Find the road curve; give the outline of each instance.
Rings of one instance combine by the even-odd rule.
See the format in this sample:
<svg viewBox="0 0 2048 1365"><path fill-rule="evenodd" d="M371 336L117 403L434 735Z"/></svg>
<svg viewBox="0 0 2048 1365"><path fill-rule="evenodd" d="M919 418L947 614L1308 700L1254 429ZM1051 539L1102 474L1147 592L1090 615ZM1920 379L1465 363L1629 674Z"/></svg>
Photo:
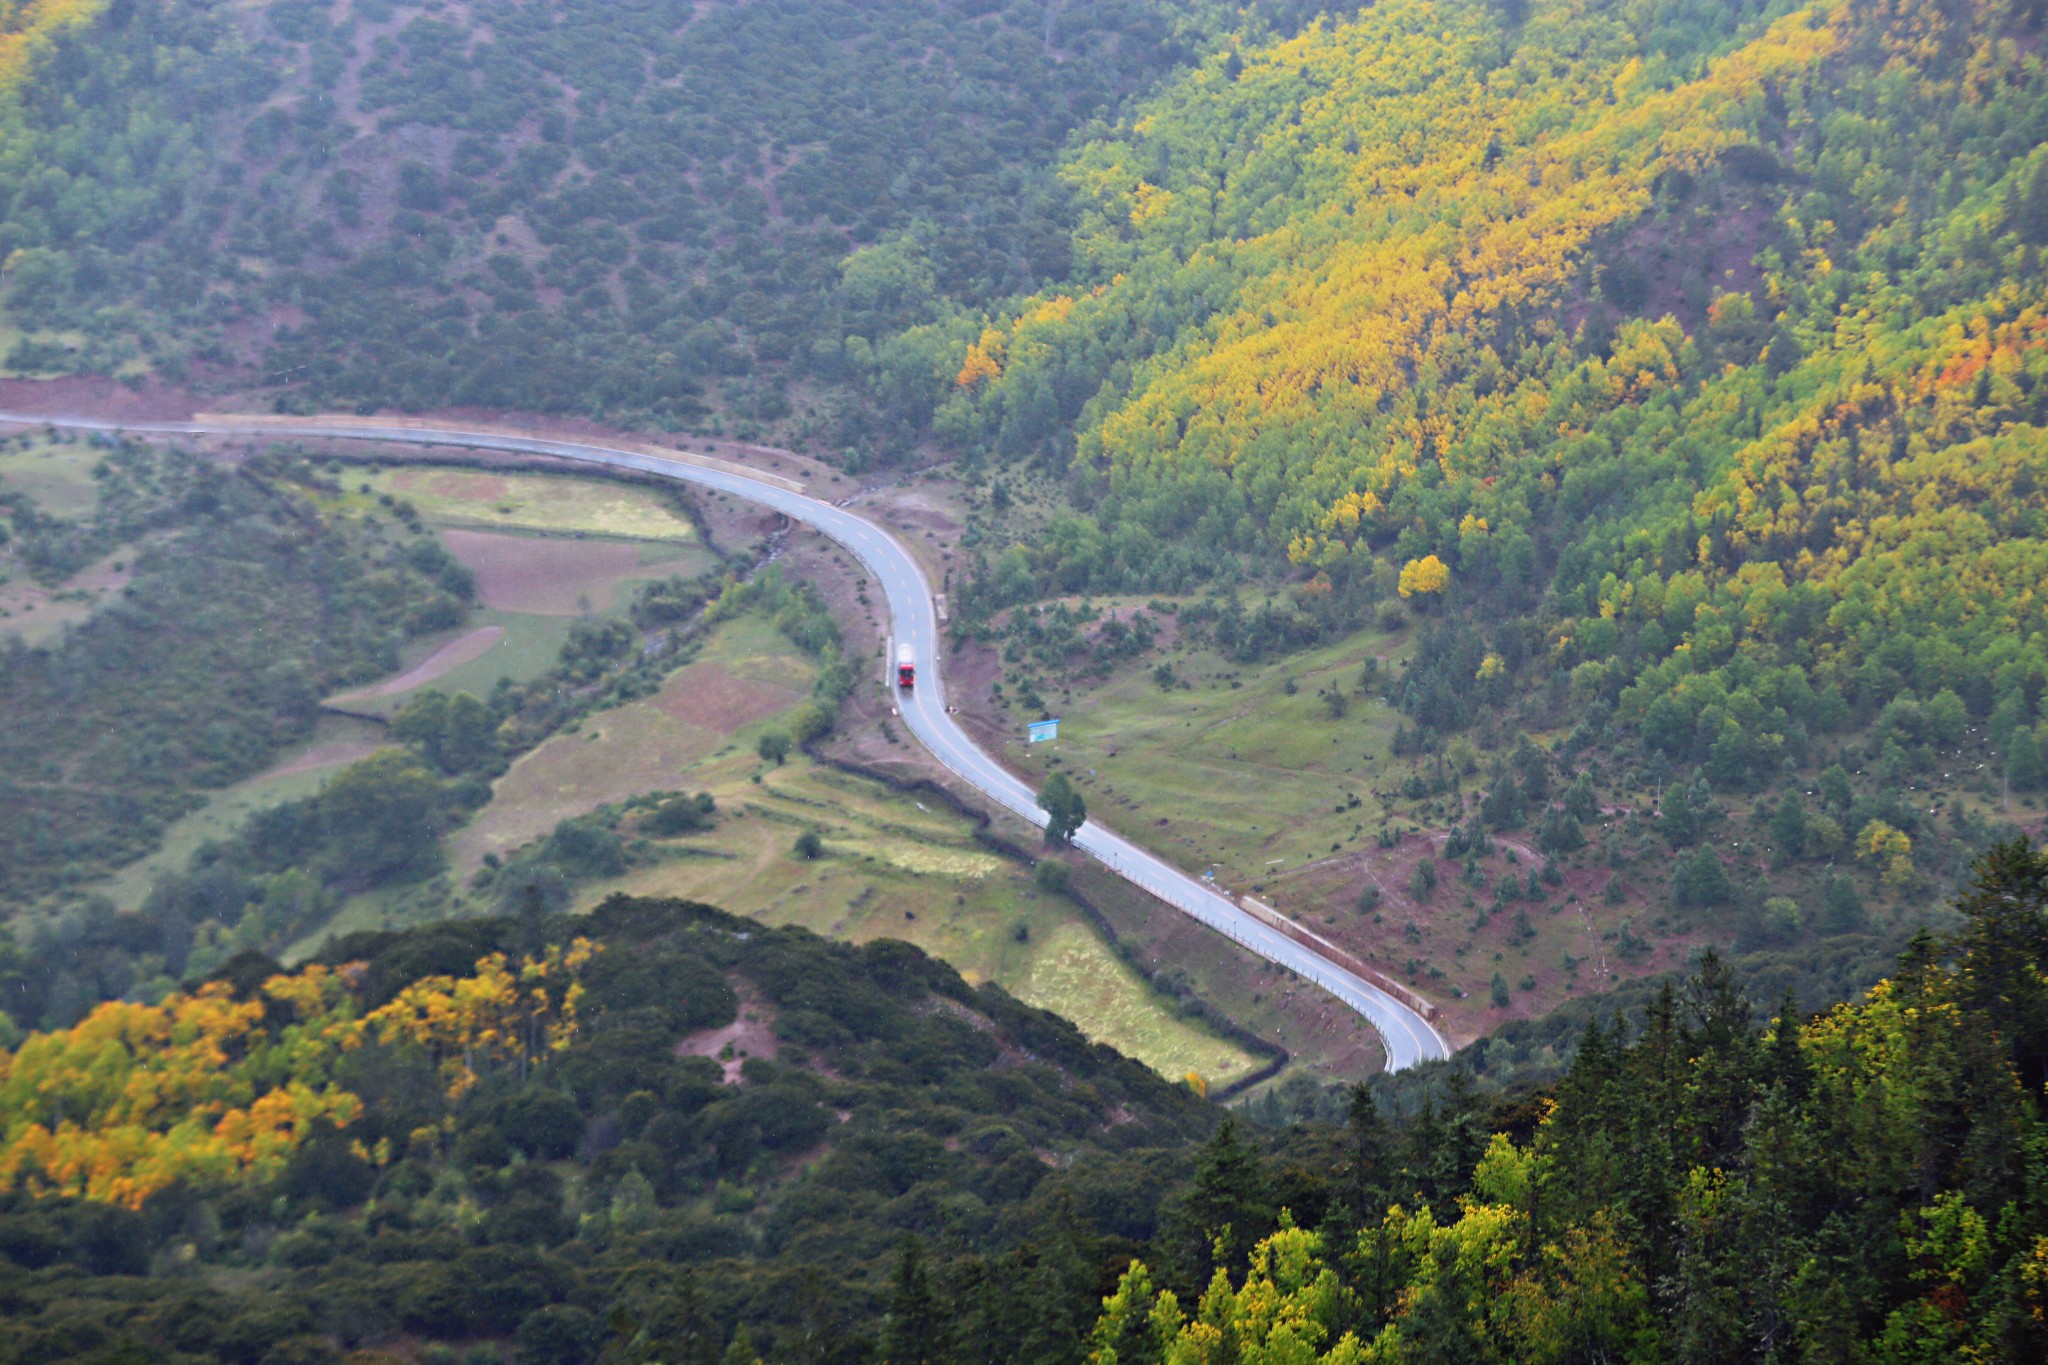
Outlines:
<svg viewBox="0 0 2048 1365"><path fill-rule="evenodd" d="M1047 823L1030 787L977 747L946 709L933 593L913 557L887 531L852 511L741 473L598 443L382 422L358 426L333 418L297 425L287 419L222 417L180 422L123 421L0 412L0 423L109 433L359 440L534 454L672 478L755 501L816 528L854 553L884 587L896 641L910 644L918 664L918 685L898 698L901 714L911 730L949 770L1002 806L1037 826ZM1404 1002L1248 913L1228 898L1091 819L1073 841L1122 877L1250 950L1308 979L1364 1017L1380 1033L1390 1071L1449 1056L1449 1046L1427 1021Z"/></svg>

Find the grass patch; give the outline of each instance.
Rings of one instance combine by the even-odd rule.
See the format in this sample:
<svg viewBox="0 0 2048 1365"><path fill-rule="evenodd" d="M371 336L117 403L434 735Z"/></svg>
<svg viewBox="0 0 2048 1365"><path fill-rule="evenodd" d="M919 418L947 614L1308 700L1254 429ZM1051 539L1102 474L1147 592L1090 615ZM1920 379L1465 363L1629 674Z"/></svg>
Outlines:
<svg viewBox="0 0 2048 1365"><path fill-rule="evenodd" d="M1362 824L1368 839L1380 813L1369 792L1392 770L1389 749L1399 716L1377 698L1358 695L1361 668L1367 658L1380 658L1383 669L1399 661L1408 640L1367 630L1311 651L1260 665L1241 665L1204 650L1167 654L1175 675L1193 685L1163 689L1153 681L1156 654L1099 685L1046 699L1063 721L1058 742L1027 747L1021 739L1026 713L1013 707L1009 759L1042 778L1056 760L1083 789L1091 813L1193 872L1217 868L1219 880L1239 889L1356 844ZM1344 716L1333 719L1318 691L1341 687L1348 700Z"/></svg>
<svg viewBox="0 0 2048 1365"><path fill-rule="evenodd" d="M660 491L610 481L535 474L513 474L434 466L400 466L347 474L343 479L353 491L367 483L373 497L389 496L410 502L425 519L441 524L563 533L578 533L637 540L696 541L697 529Z"/></svg>
<svg viewBox="0 0 2048 1365"><path fill-rule="evenodd" d="M105 457L105 450L86 441L62 439L52 441L38 434L28 437L28 449L0 449L0 488L25 495L48 515L72 519L88 518L98 510L100 486L92 476L92 469Z"/></svg>
<svg viewBox="0 0 2048 1365"><path fill-rule="evenodd" d="M1213 1084L1226 1084L1251 1070L1256 1063L1241 1049L1161 1007L1154 993L1091 931L1072 921L1053 926L1022 979L1009 987L1026 1002L1080 1022L1089 1037L1138 1058L1170 1078L1196 1071Z"/></svg>

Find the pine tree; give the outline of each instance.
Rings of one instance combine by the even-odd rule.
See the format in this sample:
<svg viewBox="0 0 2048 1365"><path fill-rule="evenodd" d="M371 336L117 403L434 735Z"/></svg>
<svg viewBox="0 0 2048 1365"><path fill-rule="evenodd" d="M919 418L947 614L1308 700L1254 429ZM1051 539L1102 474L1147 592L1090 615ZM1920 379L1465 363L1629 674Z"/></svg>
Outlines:
<svg viewBox="0 0 2048 1365"><path fill-rule="evenodd" d="M2048 1076L2048 981L2042 974L2048 966L2048 857L2021 838L1996 844L1975 863L1972 881L1954 904L1966 922L1951 944L1960 954L1958 969L1963 1004L1986 1021L1993 1036L2000 1040L2029 1093L2039 1095Z"/></svg>
<svg viewBox="0 0 2048 1365"><path fill-rule="evenodd" d="M2044 765L2038 741L2030 729L2021 728L2014 731L2007 745L2005 775L2008 786L2014 791L2029 792L2039 789L2048 773L2048 765Z"/></svg>
<svg viewBox="0 0 2048 1365"><path fill-rule="evenodd" d="M1824 903L1824 924L1829 935L1860 932L1867 927L1867 913L1851 879L1845 875L1838 874L1830 878L1826 887Z"/></svg>
<svg viewBox="0 0 2048 1365"><path fill-rule="evenodd" d="M1802 856L1806 835L1807 821L1803 802L1797 792L1787 791L1771 815L1769 828L1775 848L1777 860L1781 865Z"/></svg>
<svg viewBox="0 0 2048 1365"><path fill-rule="evenodd" d="M1568 788L1565 799L1565 808L1582 826L1596 822L1600 816L1600 804L1590 774L1581 771Z"/></svg>
<svg viewBox="0 0 2048 1365"><path fill-rule="evenodd" d="M948 1358L943 1346L938 1312L920 1238L908 1234L902 1242L890 1310L884 1321L880 1352L884 1365L939 1365Z"/></svg>
<svg viewBox="0 0 2048 1365"><path fill-rule="evenodd" d="M1272 1226L1274 1215L1268 1176L1261 1155L1241 1137L1236 1116L1227 1113L1205 1148L1193 1185L1170 1215L1165 1236L1171 1250L1177 1286L1198 1294L1220 1266L1234 1277L1242 1273L1246 1253Z"/></svg>
<svg viewBox="0 0 2048 1365"><path fill-rule="evenodd" d="M1369 1087L1361 1082L1350 1086L1345 1131L1344 1161L1339 1173L1339 1203L1348 1208L1361 1226L1376 1223L1388 1200L1388 1135L1376 1101Z"/></svg>
<svg viewBox="0 0 2048 1365"><path fill-rule="evenodd" d="M1788 985L1773 1025L1768 1067L1770 1082L1783 1090L1787 1097L1795 1101L1804 1097L1810 1080L1810 1068L1800 1044L1800 1025L1796 997Z"/></svg>

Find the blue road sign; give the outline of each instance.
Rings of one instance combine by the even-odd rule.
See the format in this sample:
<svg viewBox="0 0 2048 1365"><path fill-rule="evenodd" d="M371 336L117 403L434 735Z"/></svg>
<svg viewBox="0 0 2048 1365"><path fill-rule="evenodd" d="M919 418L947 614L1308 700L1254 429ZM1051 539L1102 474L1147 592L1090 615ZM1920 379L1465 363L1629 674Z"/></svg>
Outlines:
<svg viewBox="0 0 2048 1365"><path fill-rule="evenodd" d="M1032 723L1028 724L1028 742L1034 744L1039 742L1057 739L1060 720L1056 718Z"/></svg>

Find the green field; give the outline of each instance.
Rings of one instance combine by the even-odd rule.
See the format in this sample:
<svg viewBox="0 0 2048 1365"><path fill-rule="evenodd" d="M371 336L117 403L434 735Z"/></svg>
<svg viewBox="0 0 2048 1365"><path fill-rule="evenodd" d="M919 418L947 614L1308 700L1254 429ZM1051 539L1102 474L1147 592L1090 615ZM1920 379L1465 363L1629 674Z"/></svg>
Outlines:
<svg viewBox="0 0 2048 1365"><path fill-rule="evenodd" d="M365 484L373 497L387 495L410 502L425 519L441 524L581 534L640 540L687 541L697 539L696 527L657 490L606 480L535 474L518 474L437 466L399 466L349 474L344 482L359 495Z"/></svg>
<svg viewBox="0 0 2048 1365"><path fill-rule="evenodd" d="M1156 655L1101 684L1077 687L1047 702L1063 718L1058 741L1030 747L1022 741L1024 723L1038 717L1010 708L1008 761L1041 778L1057 761L1082 787L1092 815L1193 872L1217 871L1219 882L1247 890L1269 876L1352 846L1376 828L1381 809L1370 793L1399 779L1388 754L1398 715L1376 697L1357 696L1361 664L1376 657L1384 668L1397 665L1409 644L1407 631L1390 636L1374 629L1278 662L1244 666L1207 651L1173 651L1164 656L1188 688L1161 689L1152 678ZM1349 694L1347 713L1333 720L1317 692L1335 686Z"/></svg>
<svg viewBox="0 0 2048 1365"><path fill-rule="evenodd" d="M781 768L764 768L750 753L728 751L708 759L689 775L689 788L712 790L722 812L716 830L677 842L668 860L585 890L580 903L592 906L612 891L683 896L719 905L773 924L797 924L850 942L886 937L908 940L950 963L971 981L995 981L1021 999L1071 1019L1089 1035L1176 1077L1195 1070L1214 1083L1226 1083L1257 1065L1251 1055L1180 1016L1111 951L1065 898L1037 890L1027 871L976 843L971 822L951 811L796 756ZM821 834L825 854L813 862L794 857L792 845L805 829Z"/></svg>

